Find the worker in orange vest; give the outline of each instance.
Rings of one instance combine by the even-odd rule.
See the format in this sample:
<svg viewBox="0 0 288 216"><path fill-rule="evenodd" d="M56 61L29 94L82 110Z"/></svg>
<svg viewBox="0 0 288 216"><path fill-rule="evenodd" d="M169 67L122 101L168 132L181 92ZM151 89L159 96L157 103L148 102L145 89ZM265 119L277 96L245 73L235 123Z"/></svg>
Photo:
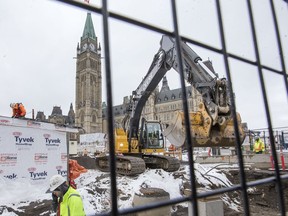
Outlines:
<svg viewBox="0 0 288 216"><path fill-rule="evenodd" d="M23 104L21 103L11 103L10 106L12 109L12 118L24 118L26 114L26 110Z"/></svg>
<svg viewBox="0 0 288 216"><path fill-rule="evenodd" d="M172 144L171 144L168 149L170 151L176 151L176 147Z"/></svg>

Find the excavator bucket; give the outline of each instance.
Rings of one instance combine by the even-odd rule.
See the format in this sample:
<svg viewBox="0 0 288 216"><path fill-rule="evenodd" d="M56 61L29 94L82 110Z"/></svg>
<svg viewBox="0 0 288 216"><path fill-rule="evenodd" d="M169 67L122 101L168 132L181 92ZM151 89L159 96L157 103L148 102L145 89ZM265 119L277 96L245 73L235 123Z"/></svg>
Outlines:
<svg viewBox="0 0 288 216"><path fill-rule="evenodd" d="M186 138L185 127L182 123L183 118L182 117L180 113L181 112L175 112L175 116L172 122L172 124L169 124L169 126L163 130L163 135L168 139L170 143L177 147L181 147L185 142Z"/></svg>
<svg viewBox="0 0 288 216"><path fill-rule="evenodd" d="M231 116L226 116L225 120L220 124L218 123L212 126L212 120L206 111L204 105L203 108L196 112L189 112L191 134L193 147L235 147L236 141L233 120ZM185 143L186 139L186 133L184 117L184 113L180 111L176 111L174 117L172 121L166 129L164 129L163 134L171 143L177 147L181 147ZM243 127L242 127L240 115L237 112L237 118L238 126L240 134L241 143L244 141L245 135Z"/></svg>

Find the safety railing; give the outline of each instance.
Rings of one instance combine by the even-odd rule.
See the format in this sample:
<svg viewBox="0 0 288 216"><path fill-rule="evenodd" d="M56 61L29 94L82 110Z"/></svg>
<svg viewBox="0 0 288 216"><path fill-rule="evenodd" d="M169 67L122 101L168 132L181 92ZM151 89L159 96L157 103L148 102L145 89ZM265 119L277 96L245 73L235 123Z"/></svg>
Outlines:
<svg viewBox="0 0 288 216"><path fill-rule="evenodd" d="M284 216L286 211L284 196L284 192L282 188L283 181L288 179L288 174L281 175L279 169L272 124L266 88L263 75L263 70L283 76L285 90L279 93L287 96L288 92L287 72L286 70L283 51L275 7L273 0L269 1L274 29L281 67L280 69L264 65L261 62L259 46L257 40L257 32L252 9L251 0L246 0L249 23L251 30L256 60L254 60L230 53L227 50L225 34L223 22L223 14L221 8L222 1L215 0L221 43L221 48L216 48L184 36L179 34L177 14L177 1L171 0L171 4L173 23L173 31L168 31L162 28L125 16L109 11L108 8L109 0L102 0L102 7L97 7L91 4L87 4L83 1L59 0L60 2L91 11L92 13L96 13L102 16L103 22L106 79L107 97L108 133L110 144L109 148L110 154L111 190L111 212L98 214L101 215L122 215L134 213L185 202L191 202L193 207L193 215L198 215L199 211L197 201L198 199L212 196L234 191L241 191L242 197L242 203L244 215L250 215L249 201L247 191L248 188L266 184L275 183L277 190L278 197L277 197L280 214ZM176 44L177 52L180 53L180 40L182 40L208 50L222 55L229 84L230 92L233 92L233 86L229 62L229 60L236 60L249 65L257 67L261 90L264 104L272 155L274 159L275 168L274 172L275 176L255 181L247 181L244 169L244 164L239 132L237 125L235 98L231 97L232 112L234 123L236 142L236 147L239 164L240 184L200 193L196 191L196 187L193 156L193 144L190 131L188 107L187 101L183 99L183 108L185 115L185 119L187 135L187 143L191 143L192 145L187 148L189 159L191 188L192 192L190 196L172 199L168 201L130 208L124 209L118 209L117 204L117 188L115 155L113 127L114 123L113 114L113 109L111 78L111 57L109 37L109 19L113 19L158 33L173 36L176 40ZM179 55L179 63L182 92L183 98L186 98L185 84L183 74L182 59Z"/></svg>

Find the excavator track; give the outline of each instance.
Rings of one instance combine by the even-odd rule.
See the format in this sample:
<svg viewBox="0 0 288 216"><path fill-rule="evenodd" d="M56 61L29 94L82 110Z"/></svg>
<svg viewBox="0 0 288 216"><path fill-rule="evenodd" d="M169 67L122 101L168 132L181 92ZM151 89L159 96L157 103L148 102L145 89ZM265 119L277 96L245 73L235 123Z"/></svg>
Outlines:
<svg viewBox="0 0 288 216"><path fill-rule="evenodd" d="M117 174L125 175L130 176L140 174L144 172L146 168L146 167L145 163L143 159L138 157L124 156L117 156L116 159L116 166ZM109 166L109 156L102 156L100 157L96 157L96 167L101 171L105 172L109 172L110 171Z"/></svg>
<svg viewBox="0 0 288 216"><path fill-rule="evenodd" d="M154 169L162 169L168 172L173 172L178 170L180 166L180 161L176 158L168 156L160 155L144 155L143 158L145 162L147 167Z"/></svg>

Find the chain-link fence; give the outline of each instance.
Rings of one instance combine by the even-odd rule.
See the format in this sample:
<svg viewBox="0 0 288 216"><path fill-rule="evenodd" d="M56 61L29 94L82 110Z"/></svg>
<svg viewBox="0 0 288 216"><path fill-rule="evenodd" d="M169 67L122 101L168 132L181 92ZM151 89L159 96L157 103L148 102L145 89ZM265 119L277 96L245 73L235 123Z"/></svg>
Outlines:
<svg viewBox="0 0 288 216"><path fill-rule="evenodd" d="M268 30L275 35L273 43L278 54L277 58L279 62L278 67L269 66L262 64L262 49L259 48L259 34L256 18L254 1L249 0L245 1L236 1L245 3L245 9L240 16L246 17L246 24L249 30L247 34L251 35L253 55L248 57L228 52L226 35L229 31L229 27L225 29L225 19L226 15L224 11L226 1L214 0L215 19L218 27L219 39L219 47L210 45L199 40L191 39L193 38L180 33L178 16L186 12L177 10L178 1L173 0L163 2L163 4L169 4L171 9L171 30L167 30L152 24L140 21L127 16L112 12L108 10L109 1L103 0L101 7L79 1L61 0L61 2L90 11L101 16L103 21L103 30L105 59L105 67L107 94L108 135L110 140L114 140L113 125L113 113L111 65L110 35L113 30L109 28L110 21L121 21L138 28L151 31L151 34L163 34L174 37L178 48L181 40L188 43L221 55L226 74L229 84L230 92L234 92L234 87L238 85L237 80L233 79L231 62L236 61L249 66L253 67L256 72L259 81L258 90L263 101L262 107L267 126L266 137L268 137L271 148L271 153L274 159L275 169L274 176L269 178L264 178L260 180L247 182L239 133L237 125L236 110L236 102L233 96L231 102L234 124L236 141L235 146L238 153L239 169L240 177L238 185L212 190L208 192L200 192L196 190L193 155L193 144L190 132L189 121L185 121L187 128L187 143L190 143L187 147L189 158L190 173L191 195L178 198L163 202L149 204L126 209L118 209L117 201L116 160L115 155L111 152L115 152L114 143L110 141L110 147L111 197L111 212L100 215L124 215L172 205L179 203L187 202L192 203L192 209L193 215L199 215L199 209L196 201L201 198L208 198L212 196L227 193L233 191L240 191L244 215L250 215L250 211L248 193L249 188L271 183L276 185L277 192L278 208L281 215L285 215L286 210L283 187L283 181L287 181L288 175L281 173L278 165L276 140L273 134L273 127L270 107L268 98L269 92L264 76L268 74L276 74L284 87L282 91L278 91L277 95L283 95L287 101L288 86L286 65L288 57L284 55L282 44L283 37L281 37L279 22L274 3L279 1L265 1L271 14L271 21L273 28ZM185 89L184 79L181 75L184 71L180 71L180 74L182 89ZM188 117L188 109L187 104L183 103L183 109ZM208 12L202 14L203 22L209 16ZM287 5L282 0L282 10L287 10ZM255 97L252 88L250 94L246 97ZM249 104L249 98L245 106L255 106L255 104ZM197 13L197 3L195 0L195 8L194 12ZM193 21L188 21L193 29ZM215 26L208 26L202 28L214 28ZM243 85L243 90L249 87ZM235 43L241 43L241 39ZM285 23L287 26L287 19Z"/></svg>

